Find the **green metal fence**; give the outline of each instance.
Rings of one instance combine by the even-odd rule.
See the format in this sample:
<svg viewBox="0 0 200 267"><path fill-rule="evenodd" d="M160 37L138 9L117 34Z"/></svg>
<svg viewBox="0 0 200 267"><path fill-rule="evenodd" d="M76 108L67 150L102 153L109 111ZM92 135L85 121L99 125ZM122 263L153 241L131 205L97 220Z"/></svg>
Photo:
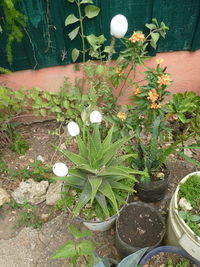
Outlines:
<svg viewBox="0 0 200 267"><path fill-rule="evenodd" d="M67 35L70 31L70 27L66 28L64 24L66 17L71 13L77 13L74 5L65 0L19 0L17 8L28 17L27 27L24 30L24 37L21 43L14 43L13 48L13 64L10 66L7 61L5 52L6 34L5 30L0 36L0 66L7 68L13 71L28 69L37 69L50 66L65 65L71 63L71 50L75 47L81 47L80 39L76 39L71 42ZM117 14L122 14L127 17L129 24L129 29L127 35L131 35L134 30L145 30L144 24L151 22L152 18L156 18L160 21L164 21L166 25L170 28L165 39L158 42L157 52L172 51L189 50L194 51L200 48L200 0L94 0L94 3L101 8L100 13L97 18L90 20L85 25L86 34L104 34L109 45L110 39L110 31L109 27L111 18ZM3 17L2 10L0 10L1 18ZM116 44L119 46L119 42Z"/></svg>

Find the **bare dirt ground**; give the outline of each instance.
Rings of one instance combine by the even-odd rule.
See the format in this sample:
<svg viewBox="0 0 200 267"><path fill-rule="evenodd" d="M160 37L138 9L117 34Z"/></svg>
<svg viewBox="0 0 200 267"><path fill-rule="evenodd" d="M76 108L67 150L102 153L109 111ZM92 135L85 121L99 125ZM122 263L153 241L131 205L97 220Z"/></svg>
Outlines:
<svg viewBox="0 0 200 267"><path fill-rule="evenodd" d="M24 227L15 228L20 216L21 210L12 208L6 204L0 209L0 267L53 267L70 266L68 260L50 260L48 257L67 241L72 238L67 228L67 223L72 223L80 229L85 229L78 221L71 219L67 212L57 211L54 207L46 206L43 202L37 206L36 211L37 216L42 220L42 214L48 214L48 219L43 220L43 224L41 228L35 229ZM17 170L35 161L39 155L43 157L45 164L53 164L57 162L67 162L60 153L56 153L51 144L64 146L66 138L66 133L62 131L62 137L60 140L57 135L51 133L58 128L58 124L53 121L39 123L33 123L29 125L21 125L18 129L24 137L29 142L29 149L25 155L20 156L8 149L3 152L2 159L7 162L9 167ZM171 177L167 195L164 200L153 204L166 218L170 199L179 181L187 174L198 169L186 162L172 156L169 162L169 167L171 171ZM119 261L119 257L115 247L115 230L114 227L110 230L102 233L96 232L91 239L95 242L96 249L98 254L114 258ZM9 193L15 189L22 180L22 177L17 177L14 181L4 176L0 178L0 186L7 190ZM137 196L133 195L131 199L133 201L138 200ZM74 143L69 149L76 149ZM85 266L82 262L78 266Z"/></svg>

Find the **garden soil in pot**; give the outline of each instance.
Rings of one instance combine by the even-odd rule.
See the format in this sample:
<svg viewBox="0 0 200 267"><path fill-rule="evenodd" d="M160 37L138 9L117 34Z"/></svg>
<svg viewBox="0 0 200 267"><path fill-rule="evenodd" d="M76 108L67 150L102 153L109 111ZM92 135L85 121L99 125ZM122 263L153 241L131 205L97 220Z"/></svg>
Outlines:
<svg viewBox="0 0 200 267"><path fill-rule="evenodd" d="M147 204L140 202L131 203L124 208L120 214L118 220L117 218L116 231L117 235L116 239L116 243L119 254L123 257L128 255L142 248L147 247L153 248L160 245L162 241L163 237L165 233L165 224L161 216L154 208Z"/></svg>

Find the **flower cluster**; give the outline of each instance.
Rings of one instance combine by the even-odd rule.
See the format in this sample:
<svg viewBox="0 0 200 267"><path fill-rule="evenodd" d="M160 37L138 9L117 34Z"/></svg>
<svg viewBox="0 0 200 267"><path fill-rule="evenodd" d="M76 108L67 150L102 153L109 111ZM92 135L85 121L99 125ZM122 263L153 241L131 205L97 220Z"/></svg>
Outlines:
<svg viewBox="0 0 200 267"><path fill-rule="evenodd" d="M171 80L168 74L165 74L158 77L158 84L161 85L169 85L171 81Z"/></svg>
<svg viewBox="0 0 200 267"><path fill-rule="evenodd" d="M121 68L117 68L115 73L120 77L124 74L124 72Z"/></svg>
<svg viewBox="0 0 200 267"><path fill-rule="evenodd" d="M118 112L117 117L123 121L126 120L126 114L123 112Z"/></svg>
<svg viewBox="0 0 200 267"><path fill-rule="evenodd" d="M130 42L133 43L140 42L144 42L145 38L144 34L141 32L134 32L133 34L129 39Z"/></svg>
<svg viewBox="0 0 200 267"><path fill-rule="evenodd" d="M148 93L148 95L147 99L151 101L151 106L150 104L151 109L157 109L161 108L161 104L159 103L160 104L154 103L158 100L159 96L159 95L155 89L151 89Z"/></svg>
<svg viewBox="0 0 200 267"><path fill-rule="evenodd" d="M134 96L138 96L139 93L141 93L141 89L142 88L138 87L136 89L135 87L133 94Z"/></svg>

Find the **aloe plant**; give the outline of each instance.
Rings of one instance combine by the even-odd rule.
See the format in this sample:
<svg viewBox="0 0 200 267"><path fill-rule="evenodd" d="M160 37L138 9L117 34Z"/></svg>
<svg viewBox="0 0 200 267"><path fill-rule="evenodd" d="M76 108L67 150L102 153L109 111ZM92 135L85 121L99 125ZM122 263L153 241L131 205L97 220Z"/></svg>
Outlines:
<svg viewBox="0 0 200 267"><path fill-rule="evenodd" d="M125 192L128 194L134 192L133 187L134 183L136 180L134 174L140 174L144 176L145 172L136 170L125 166L123 163L126 159L132 156L132 154L116 156L124 144L128 142L131 138L124 138L112 143L112 138L114 127L109 130L107 136L102 140L98 124L95 122L90 133L89 129L86 133L86 138L82 139L79 134L75 137L78 144L79 152L78 154L65 150L60 150L63 154L65 156L75 164L75 166L69 170L69 175L59 179L66 181L64 183L72 188L81 190L81 193L74 211L74 215L78 215L83 207L89 202L93 205L94 199L99 204L106 218L110 217L108 206L108 204L112 206L116 213L118 212L120 207L126 201L121 197L119 192ZM127 186L127 180L132 181L131 186Z"/></svg>
<svg viewBox="0 0 200 267"><path fill-rule="evenodd" d="M149 174L142 176L141 181L150 181L154 174L159 172L161 168L165 165L170 154L175 153L199 167L200 167L200 163L184 154L181 150L187 148L200 149L200 147L196 146L188 147L179 146L180 143L182 143L182 140L175 142L169 146L163 148L159 141L160 128L161 122L160 117L157 117L154 121L152 127L151 135L150 137L150 141L146 143L143 143L140 137L140 133L137 133L136 142L137 143L133 143L133 150L137 152L137 156L134 157L132 161L132 165L134 169L144 170ZM190 135L185 138L185 140L189 139L193 135Z"/></svg>

